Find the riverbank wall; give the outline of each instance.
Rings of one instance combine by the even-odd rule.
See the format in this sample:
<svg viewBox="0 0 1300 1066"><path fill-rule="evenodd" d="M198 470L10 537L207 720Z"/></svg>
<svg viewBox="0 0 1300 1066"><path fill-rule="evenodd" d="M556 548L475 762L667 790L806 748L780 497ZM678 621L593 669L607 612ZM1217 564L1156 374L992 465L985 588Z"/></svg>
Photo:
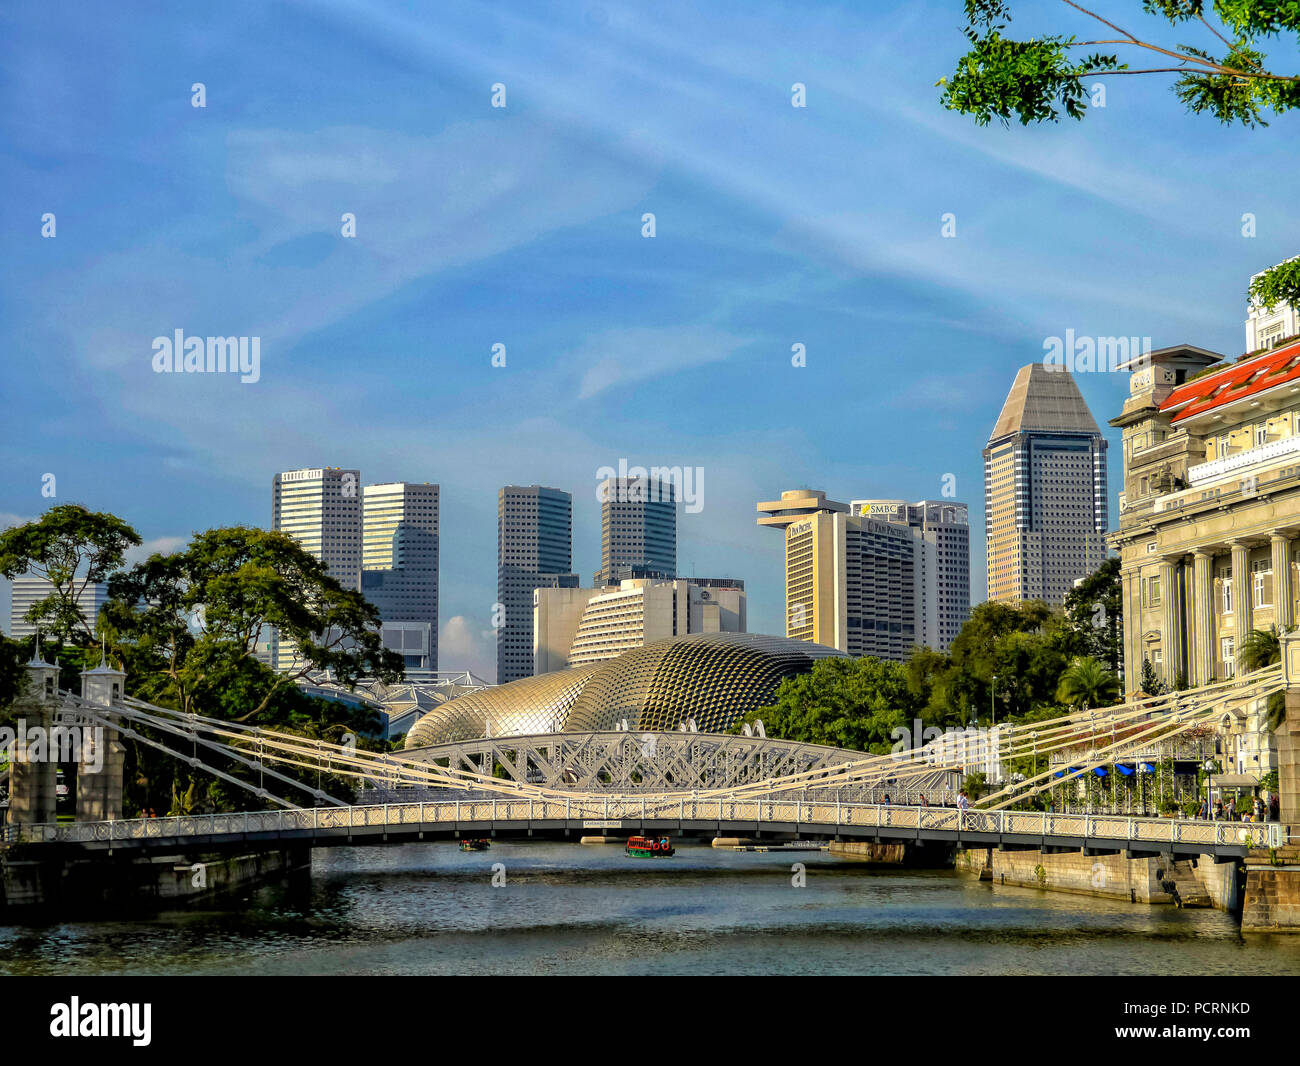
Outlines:
<svg viewBox="0 0 1300 1066"><path fill-rule="evenodd" d="M61 912L136 909L163 909L218 901L258 884L311 871L311 853L306 847L291 847L243 855L153 856L146 858L24 858L21 849L9 849L0 860L0 912L51 909Z"/></svg>
<svg viewBox="0 0 1300 1066"><path fill-rule="evenodd" d="M1242 933L1300 933L1300 848L1289 846L1283 848L1251 850L1246 859L1246 885L1242 921Z"/></svg>
<svg viewBox="0 0 1300 1066"><path fill-rule="evenodd" d="M1166 856L1131 857L1125 853L1109 854L1088 854L1081 850L1041 851L1039 850L958 849L954 866L961 876L1002 884L1150 904L1169 904L1185 907L1210 907L1234 913L1241 911L1243 871L1239 862L1216 863L1209 857L1174 860Z"/></svg>

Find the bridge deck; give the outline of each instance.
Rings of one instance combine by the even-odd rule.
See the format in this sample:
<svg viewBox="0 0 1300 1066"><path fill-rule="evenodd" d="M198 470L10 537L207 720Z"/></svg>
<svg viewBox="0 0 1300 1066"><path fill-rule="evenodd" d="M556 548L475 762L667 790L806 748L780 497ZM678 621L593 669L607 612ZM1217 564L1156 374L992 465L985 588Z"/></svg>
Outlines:
<svg viewBox="0 0 1300 1066"><path fill-rule="evenodd" d="M566 837L596 828L632 833L667 833L681 837L748 836L943 843L973 847L1063 847L1144 853L1206 854L1224 858L1244 856L1248 849L1285 844L1282 825L1008 811L981 811L853 803L792 802L787 799L701 800L660 796L561 800L524 799L470 800L302 809L96 822L7 826L7 842L84 851L153 851L272 847L288 844L328 847L490 834L499 837Z"/></svg>

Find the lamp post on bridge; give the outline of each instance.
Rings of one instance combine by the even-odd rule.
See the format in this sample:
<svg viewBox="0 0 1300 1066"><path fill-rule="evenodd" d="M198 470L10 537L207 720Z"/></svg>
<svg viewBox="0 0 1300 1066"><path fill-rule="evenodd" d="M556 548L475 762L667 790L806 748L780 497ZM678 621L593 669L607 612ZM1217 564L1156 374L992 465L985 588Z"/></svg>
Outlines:
<svg viewBox="0 0 1300 1066"><path fill-rule="evenodd" d="M1206 774L1206 801L1205 805L1206 819L1208 821L1212 820L1211 793L1211 780L1212 772L1217 764L1211 759L1207 759L1203 765L1203 768Z"/></svg>

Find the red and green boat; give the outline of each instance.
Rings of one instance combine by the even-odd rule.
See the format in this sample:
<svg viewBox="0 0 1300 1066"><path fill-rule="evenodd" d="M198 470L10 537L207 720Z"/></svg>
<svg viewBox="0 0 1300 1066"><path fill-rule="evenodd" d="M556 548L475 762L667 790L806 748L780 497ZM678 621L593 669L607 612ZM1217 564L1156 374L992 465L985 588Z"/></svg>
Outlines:
<svg viewBox="0 0 1300 1066"><path fill-rule="evenodd" d="M635 857L671 857L675 851L668 836L662 837L650 838L638 836L628 838L625 849L627 855Z"/></svg>

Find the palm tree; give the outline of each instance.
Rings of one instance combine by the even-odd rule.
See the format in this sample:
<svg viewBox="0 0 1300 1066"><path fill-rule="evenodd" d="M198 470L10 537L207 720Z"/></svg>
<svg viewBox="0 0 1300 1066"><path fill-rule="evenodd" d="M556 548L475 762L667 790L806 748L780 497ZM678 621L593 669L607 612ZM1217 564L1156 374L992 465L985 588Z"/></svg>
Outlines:
<svg viewBox="0 0 1300 1066"><path fill-rule="evenodd" d="M1244 639L1238 655L1243 671L1254 671L1281 663L1281 635L1276 625L1266 630L1254 629ZM1267 723L1270 730L1275 731L1286 718L1285 694L1279 691L1269 696L1267 704ZM1288 633L1294 626L1285 628Z"/></svg>
<svg viewBox="0 0 1300 1066"><path fill-rule="evenodd" d="M1275 625L1266 630L1256 629L1247 634L1242 643L1238 657L1243 670L1252 672L1281 662L1281 648L1279 631Z"/></svg>
<svg viewBox="0 0 1300 1066"><path fill-rule="evenodd" d="M1118 693L1119 683L1117 676L1104 664L1092 657L1081 657L1075 659L1061 676L1055 698L1060 702L1072 707L1089 707L1104 706L1113 702Z"/></svg>

